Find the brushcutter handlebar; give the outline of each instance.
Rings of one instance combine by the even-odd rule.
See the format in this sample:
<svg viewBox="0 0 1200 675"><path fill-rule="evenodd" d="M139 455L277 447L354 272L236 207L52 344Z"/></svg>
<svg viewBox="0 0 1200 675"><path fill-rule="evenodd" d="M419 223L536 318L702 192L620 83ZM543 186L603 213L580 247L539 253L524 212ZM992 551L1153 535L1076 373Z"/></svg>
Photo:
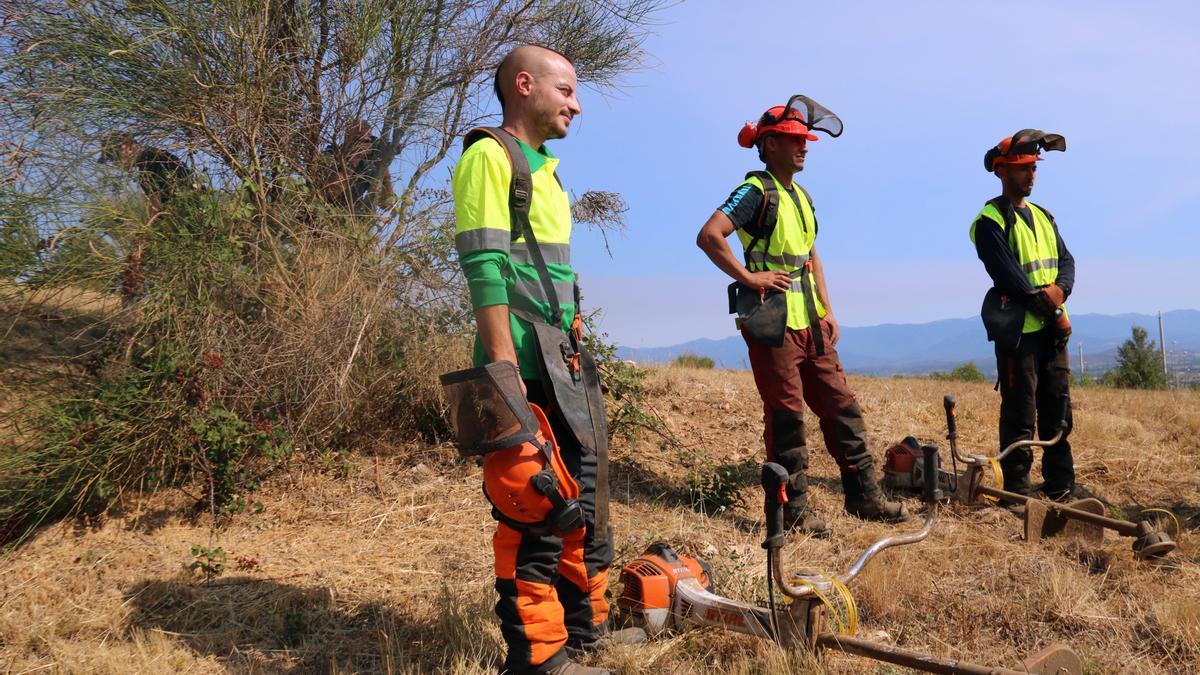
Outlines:
<svg viewBox="0 0 1200 675"><path fill-rule="evenodd" d="M954 461L968 463L972 463L972 459L960 455L958 450L957 439L956 397L952 395L945 395L943 401L946 416L947 432L946 438L949 442L951 456Z"/></svg>
<svg viewBox="0 0 1200 675"><path fill-rule="evenodd" d="M927 504L933 504L942 498L942 493L938 486L938 447L931 445L923 445L923 455L923 473L924 481L922 499Z"/></svg>
<svg viewBox="0 0 1200 675"><path fill-rule="evenodd" d="M946 420L948 432L946 438L950 441L955 441L957 437L955 407L956 409L956 398L952 395L945 395L943 402L946 416Z"/></svg>
<svg viewBox="0 0 1200 675"><path fill-rule="evenodd" d="M783 505L787 500L786 488L788 477L786 469L777 463L769 462L763 465L761 476L761 482L764 492L764 507L767 535L762 545L763 549L777 549L783 547L785 536L783 525Z"/></svg>
<svg viewBox="0 0 1200 675"><path fill-rule="evenodd" d="M1068 419L1070 411L1070 403L1069 394L1064 393L1059 396L1060 416L1058 427L1060 435L1066 431L1068 424Z"/></svg>
<svg viewBox="0 0 1200 675"><path fill-rule="evenodd" d="M1060 399L1063 404L1062 411L1056 434L1052 438L1045 440L1023 440L1012 443L996 456L997 461L1002 460L1015 450L1020 448L1033 447L1048 447L1057 444L1063 437L1067 429L1067 418L1069 411L1069 398L1064 394Z"/></svg>
<svg viewBox="0 0 1200 675"><path fill-rule="evenodd" d="M843 584L848 584L857 577L876 555L885 549L897 546L917 543L927 538L933 529L936 519L938 508L937 502L932 502L929 506L923 526L920 530L905 534L887 536L876 541L861 554L844 574L837 578ZM811 585L793 586L783 572L782 555L776 554L771 561L771 574L775 582L785 595L794 599L804 598L813 595L815 590L827 591L831 590L829 582L819 582Z"/></svg>

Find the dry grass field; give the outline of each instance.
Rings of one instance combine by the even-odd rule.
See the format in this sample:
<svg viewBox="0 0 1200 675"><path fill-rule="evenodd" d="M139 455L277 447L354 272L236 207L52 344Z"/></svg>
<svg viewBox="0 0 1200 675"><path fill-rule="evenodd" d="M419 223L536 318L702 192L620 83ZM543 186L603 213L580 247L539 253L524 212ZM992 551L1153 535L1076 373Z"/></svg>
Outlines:
<svg viewBox="0 0 1200 675"><path fill-rule="evenodd" d="M143 498L100 522L63 522L48 528L0 562L0 671L14 673L495 672L503 647L491 610L490 517L479 489L481 470L457 460L453 448L413 446L295 463L274 476L256 497L264 509L226 519L213 534L205 517L190 513L194 498L179 490ZM1073 437L1079 482L1126 518L1148 508L1170 508L1183 524L1169 564L1155 567L1133 561L1129 541L1109 533L1100 547L1055 540L1030 545L1020 540L1021 521L1002 509L949 507L926 542L884 552L851 587L860 608L860 635L927 652L1010 668L1048 643L1064 642L1076 647L1089 673L1195 673L1200 668L1200 394L1083 389L1075 393L1077 431ZM757 474L761 456L760 405L748 372L665 369L651 373L648 402L677 441L647 430L614 442L611 481L618 567L656 540L711 562L722 594L749 600L765 599ZM595 661L622 673L908 672L829 651L814 659L736 634L697 629L599 656ZM992 451L999 397L989 386L921 380L851 378L865 410L875 454L907 434L944 445L942 394L957 394L962 447ZM843 571L865 546L892 529L842 515L836 471L811 424L816 505L836 526L830 541L794 539L785 550L789 565ZM734 471L745 505L707 516L696 509L690 484L724 464ZM194 545L223 548L227 569L208 584L187 569ZM917 529L914 517L896 529Z"/></svg>

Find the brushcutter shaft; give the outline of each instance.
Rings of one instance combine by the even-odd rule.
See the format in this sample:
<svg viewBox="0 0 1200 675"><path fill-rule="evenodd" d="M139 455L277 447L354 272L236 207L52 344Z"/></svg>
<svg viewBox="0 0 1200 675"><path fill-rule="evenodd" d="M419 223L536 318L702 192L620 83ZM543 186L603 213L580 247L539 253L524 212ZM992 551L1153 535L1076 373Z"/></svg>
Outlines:
<svg viewBox="0 0 1200 675"><path fill-rule="evenodd" d="M983 666L957 660L940 658L921 654L892 646L827 632L817 635L817 644L822 647L836 649L847 653L865 657L927 672L954 675L1022 675L1020 671Z"/></svg>
<svg viewBox="0 0 1200 675"><path fill-rule="evenodd" d="M1143 533L1139 525L1129 521L1119 520L1093 513L1072 508L1061 504L1047 503L1047 510L1070 519L1085 522L1115 531L1124 536L1138 536ZM999 500L1016 504L1025 504L1033 498L1006 491L982 484L978 489L979 493L991 496Z"/></svg>

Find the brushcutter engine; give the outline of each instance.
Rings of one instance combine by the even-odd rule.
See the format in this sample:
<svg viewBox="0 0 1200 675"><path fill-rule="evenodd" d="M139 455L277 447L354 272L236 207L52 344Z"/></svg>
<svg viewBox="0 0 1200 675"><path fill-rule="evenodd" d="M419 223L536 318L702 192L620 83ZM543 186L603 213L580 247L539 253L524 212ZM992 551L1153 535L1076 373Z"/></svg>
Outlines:
<svg viewBox="0 0 1200 675"><path fill-rule="evenodd" d="M695 619L700 623L720 623L729 608L721 606L724 599L712 594L713 584L711 569L705 561L679 554L666 544L656 543L649 546L642 554L623 567L620 577L624 589L617 603L634 623L642 627L652 636L670 628L678 628ZM739 612L729 614L738 625L745 624Z"/></svg>
<svg viewBox="0 0 1200 675"><path fill-rule="evenodd" d="M916 493L925 489L925 480L926 466L923 448L915 437L909 436L886 450L885 456L883 485L889 490L895 492L904 491ZM950 493L954 479L951 473L941 468L940 455L933 454L933 469L936 473L936 484L939 489Z"/></svg>

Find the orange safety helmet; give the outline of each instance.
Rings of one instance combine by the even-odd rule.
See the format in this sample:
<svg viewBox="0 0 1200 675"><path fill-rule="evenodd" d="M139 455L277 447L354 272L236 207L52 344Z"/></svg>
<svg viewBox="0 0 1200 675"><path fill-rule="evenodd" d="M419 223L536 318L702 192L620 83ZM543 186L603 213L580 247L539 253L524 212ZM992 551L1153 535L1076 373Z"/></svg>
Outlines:
<svg viewBox="0 0 1200 675"><path fill-rule="evenodd" d="M786 110L786 106L774 106L766 111L756 124L746 123L738 135L738 142L741 147L752 148L765 133L775 133L802 137L809 141L815 141L819 138L810 132L808 127L803 121L790 116L782 119Z"/></svg>
<svg viewBox="0 0 1200 675"><path fill-rule="evenodd" d="M1050 134L1034 129L1024 129L1001 140L985 154L985 169L991 173L1000 164L1020 165L1032 164L1043 159L1040 155L1043 150L1054 151L1066 151L1066 138L1058 134Z"/></svg>
<svg viewBox="0 0 1200 675"><path fill-rule="evenodd" d="M757 123L744 125L738 135L738 143L743 147L752 148L762 136L768 133L776 133L800 137L810 141L819 140L812 131L822 131L833 137L839 136L843 129L841 120L830 111L806 96L794 94L785 105L771 107L762 115Z"/></svg>
<svg viewBox="0 0 1200 675"><path fill-rule="evenodd" d="M579 486L571 476L564 463L545 413L537 405L529 404L540 426L534 439L509 448L488 453L484 458L484 491L490 502L509 524L519 527L542 528L564 532L574 529L575 519L582 526L582 512L578 507Z"/></svg>

